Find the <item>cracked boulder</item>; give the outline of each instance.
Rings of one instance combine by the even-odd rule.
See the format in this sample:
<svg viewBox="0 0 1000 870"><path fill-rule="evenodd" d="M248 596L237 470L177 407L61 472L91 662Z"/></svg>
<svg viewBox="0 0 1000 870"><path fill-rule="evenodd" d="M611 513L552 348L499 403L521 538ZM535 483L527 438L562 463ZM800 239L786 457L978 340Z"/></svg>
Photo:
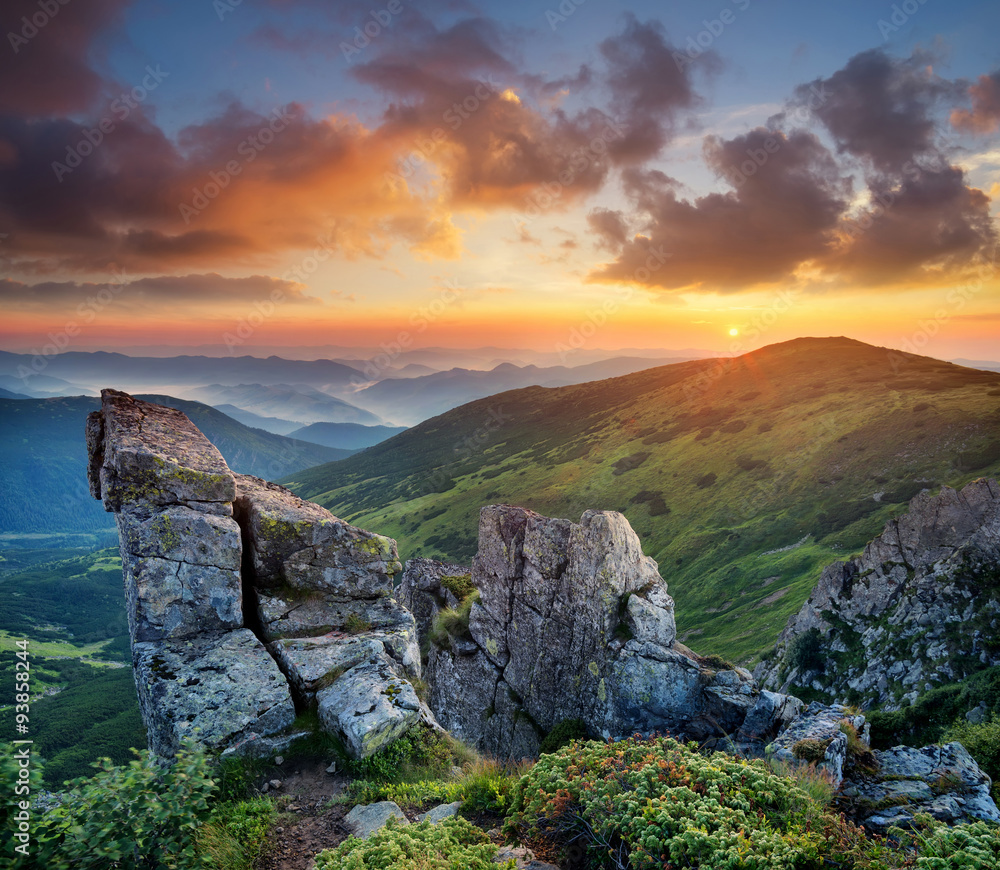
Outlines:
<svg viewBox="0 0 1000 870"><path fill-rule="evenodd" d="M662 729L699 740L737 731L760 695L751 675L741 668L709 668L699 657L677 642L673 601L654 561L643 554L641 543L623 514L588 510L578 523L545 517L519 507L496 505L481 510L478 553L472 564L471 581L481 595L469 615L470 648L431 646L428 668L431 707L444 725L483 750L502 757L533 756L546 733L564 719L581 719L593 736L614 737Z"/></svg>
<svg viewBox="0 0 1000 870"><path fill-rule="evenodd" d="M358 759L366 758L402 736L422 720L421 705L411 684L397 675L392 664L384 660L369 660L350 668L340 675L327 687L317 691L317 706L320 721L324 729L339 736L351 754Z"/></svg>

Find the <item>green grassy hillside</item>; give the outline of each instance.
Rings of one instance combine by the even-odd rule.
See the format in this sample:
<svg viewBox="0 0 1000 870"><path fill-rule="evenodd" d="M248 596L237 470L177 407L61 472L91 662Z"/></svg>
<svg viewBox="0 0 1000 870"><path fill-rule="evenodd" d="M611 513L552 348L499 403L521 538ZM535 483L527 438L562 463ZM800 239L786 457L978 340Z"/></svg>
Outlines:
<svg viewBox="0 0 1000 870"><path fill-rule="evenodd" d="M636 529L674 594L681 637L699 651L748 662L770 648L789 615L804 602L823 565L861 549L917 492L1000 472L1000 374L888 351L843 338L794 340L733 359L679 363L600 382L551 389L527 388L471 403L426 422L346 460L289 476L286 485L356 524L397 538L403 559L419 555L469 561L475 550L478 512L483 504L507 502L575 520L588 508L622 510Z"/></svg>

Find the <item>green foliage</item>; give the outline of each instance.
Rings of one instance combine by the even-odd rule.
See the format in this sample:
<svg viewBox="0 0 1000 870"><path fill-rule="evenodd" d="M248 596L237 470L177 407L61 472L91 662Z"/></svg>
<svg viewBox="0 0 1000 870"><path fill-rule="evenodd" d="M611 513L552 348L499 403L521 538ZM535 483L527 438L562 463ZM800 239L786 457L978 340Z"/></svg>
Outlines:
<svg viewBox="0 0 1000 870"><path fill-rule="evenodd" d="M479 600L479 592L476 590L463 599L458 608L444 608L436 616L428 633L430 639L434 644L446 648L450 648L453 640L459 638L470 639L469 628L469 621L471 609L474 603Z"/></svg>
<svg viewBox="0 0 1000 870"><path fill-rule="evenodd" d="M732 670L735 666L725 658L716 654L711 654L700 657L701 664L716 670Z"/></svg>
<svg viewBox="0 0 1000 870"><path fill-rule="evenodd" d="M212 870L251 870L266 848L268 831L275 812L274 804L270 800L259 798L253 800L215 804L210 820L197 831L197 851L206 859Z"/></svg>
<svg viewBox="0 0 1000 870"><path fill-rule="evenodd" d="M322 851L316 858L315 870L460 870L513 870L514 862L508 861L501 865L492 863L498 849L482 831L460 817L452 817L436 825L426 822L415 825L399 826L393 821L365 841L351 837L335 849Z"/></svg>
<svg viewBox="0 0 1000 870"><path fill-rule="evenodd" d="M915 849L917 854L916 867L920 870L993 870L1000 865L1000 826L980 821L950 828L926 816L921 819L927 827L925 831L916 830L904 831L897 829L892 831L905 844Z"/></svg>
<svg viewBox="0 0 1000 870"><path fill-rule="evenodd" d="M384 782L425 779L445 775L457 761L463 760L467 751L453 738L434 729L418 725L397 740L364 759L346 759L346 766L358 779Z"/></svg>
<svg viewBox="0 0 1000 870"><path fill-rule="evenodd" d="M37 866L49 870L105 870L112 868L143 870L194 870L208 865L196 846L196 831L209 815L209 801L214 785L205 751L188 742L171 763L161 766L148 752L136 753L138 758L124 767L114 767L106 758L94 765L99 772L89 779L74 780L59 806L37 819Z"/></svg>
<svg viewBox="0 0 1000 870"><path fill-rule="evenodd" d="M813 627L794 638L790 644L787 659L790 668L798 668L800 672L817 671L823 671L825 664L823 653L823 637L818 628Z"/></svg>
<svg viewBox="0 0 1000 870"><path fill-rule="evenodd" d="M46 682L67 686L57 694L36 699L32 704L31 727L36 750L46 758L45 779L49 788L59 788L65 780L89 774L93 762L100 757L109 757L114 763L123 764L131 760L131 747L145 747L147 740L139 710L131 668L96 668L77 660L37 657L31 661L33 680L44 673ZM13 733L14 708L0 709L0 733Z"/></svg>
<svg viewBox="0 0 1000 870"><path fill-rule="evenodd" d="M983 704L988 712L1000 712L1000 666L994 666L975 673L960 682L938 687L919 696L910 706L892 712L874 711L866 715L871 728L871 744L878 750L901 744L919 746L939 742L947 729L957 720L963 719L968 710Z"/></svg>
<svg viewBox="0 0 1000 870"><path fill-rule="evenodd" d="M343 627L345 632L352 634L358 634L370 631L374 625L369 621L364 619L356 613L350 613L346 619Z"/></svg>
<svg viewBox="0 0 1000 870"><path fill-rule="evenodd" d="M441 586L450 591L456 598L459 602L463 602L466 598L476 591L471 579L471 573L467 573L460 575L443 575L440 579Z"/></svg>
<svg viewBox="0 0 1000 870"><path fill-rule="evenodd" d="M579 719L566 719L557 723L541 742L539 753L545 754L557 751L567 744L574 740L583 740L589 737L585 723Z"/></svg>
<svg viewBox="0 0 1000 870"><path fill-rule="evenodd" d="M683 745L670 738L635 738L621 742L572 744L555 754L543 756L516 786L507 831L512 834L549 837L564 844L579 839L589 843L594 867L609 859L612 866L642 870L665 867L704 868L708 870L786 870L835 866L847 868L901 866L904 858L878 841L867 841L840 816L829 813L792 779L775 774L763 761L751 762L718 753L703 757L693 745Z"/></svg>
<svg viewBox="0 0 1000 870"><path fill-rule="evenodd" d="M236 804L256 796L256 784L270 767L269 761L249 756L236 756L217 759L215 769L215 777L217 782L218 798L223 804Z"/></svg>
<svg viewBox="0 0 1000 870"><path fill-rule="evenodd" d="M941 743L959 741L973 757L985 773L996 783L1000 782L1000 715L994 713L992 717L982 723L976 724L961 720L950 726L941 738Z"/></svg>

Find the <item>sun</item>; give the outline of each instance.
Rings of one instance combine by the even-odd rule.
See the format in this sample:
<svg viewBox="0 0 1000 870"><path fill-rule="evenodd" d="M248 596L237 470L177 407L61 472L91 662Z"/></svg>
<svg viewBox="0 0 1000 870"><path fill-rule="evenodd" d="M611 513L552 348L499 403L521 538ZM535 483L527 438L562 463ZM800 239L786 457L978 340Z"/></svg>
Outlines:
<svg viewBox="0 0 1000 870"><path fill-rule="evenodd" d="M728 334L733 337L738 336L739 332L738 328L729 328Z"/></svg>

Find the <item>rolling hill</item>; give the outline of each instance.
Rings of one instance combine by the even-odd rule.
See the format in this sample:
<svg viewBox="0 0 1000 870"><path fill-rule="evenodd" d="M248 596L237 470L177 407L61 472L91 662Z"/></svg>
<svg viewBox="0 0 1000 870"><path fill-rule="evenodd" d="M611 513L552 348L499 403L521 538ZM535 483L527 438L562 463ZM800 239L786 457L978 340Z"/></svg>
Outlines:
<svg viewBox="0 0 1000 870"><path fill-rule="evenodd" d="M622 510L636 529L675 596L682 637L699 651L749 662L770 648L790 613L802 605L823 565L857 551L920 491L1000 472L1000 375L839 338L794 340L731 359L684 362L599 382L549 389L534 387L500 394L447 412L344 461L292 474L283 483L358 525L397 538L402 558L424 555L468 562L475 550L479 507L503 501L575 520L589 508Z"/></svg>
<svg viewBox="0 0 1000 870"><path fill-rule="evenodd" d="M61 546L109 543L108 535L114 533L114 521L90 495L86 475L87 459L84 429L87 413L98 408L100 400L89 396L46 399L0 399L0 544L9 543L13 534L23 543L27 541L56 538ZM232 469L273 479L302 468L348 456L351 452L298 441L247 427L206 405L165 396L143 396L143 398L182 409L219 449Z"/></svg>

